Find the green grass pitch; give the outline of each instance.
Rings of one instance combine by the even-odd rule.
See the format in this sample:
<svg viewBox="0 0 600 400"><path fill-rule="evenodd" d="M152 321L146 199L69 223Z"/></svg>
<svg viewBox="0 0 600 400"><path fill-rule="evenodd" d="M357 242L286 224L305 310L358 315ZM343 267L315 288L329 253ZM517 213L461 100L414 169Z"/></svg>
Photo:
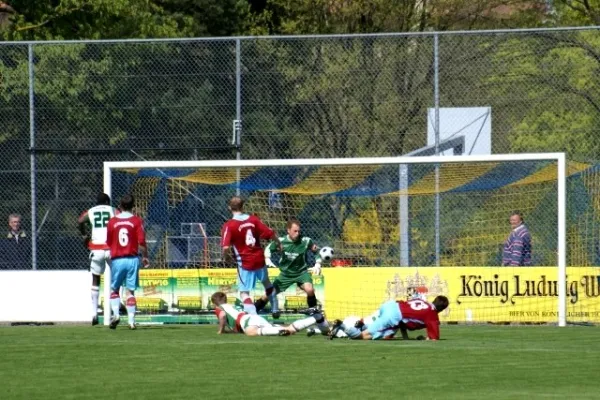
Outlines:
<svg viewBox="0 0 600 400"><path fill-rule="evenodd" d="M375 342L340 340L329 341L320 336L308 338L302 333L292 337L262 337L254 338L231 334L217 336L215 326L143 326L132 332L122 325L114 332L103 326L49 326L45 327L0 327L0 376L2 399L259 399L375 399L398 398L429 399L539 399L558 398L600 399L600 329L595 327L503 326L442 326L443 341L433 342L396 340Z"/></svg>

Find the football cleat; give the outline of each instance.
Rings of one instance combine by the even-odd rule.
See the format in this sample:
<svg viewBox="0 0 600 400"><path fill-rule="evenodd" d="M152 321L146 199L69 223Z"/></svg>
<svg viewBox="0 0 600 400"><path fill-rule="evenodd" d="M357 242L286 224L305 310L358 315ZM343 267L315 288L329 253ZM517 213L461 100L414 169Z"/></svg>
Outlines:
<svg viewBox="0 0 600 400"><path fill-rule="evenodd" d="M301 314L304 314L310 316L315 315L313 314L318 314L322 313L321 309L318 307L310 307L312 308L302 309L297 311Z"/></svg>
<svg viewBox="0 0 600 400"><path fill-rule="evenodd" d="M98 317L96 316L97 317L93 317L91 324L93 326L95 326L99 324Z"/></svg>
<svg viewBox="0 0 600 400"><path fill-rule="evenodd" d="M279 312L273 312L272 314L272 318L275 319L280 319L281 315L281 313Z"/></svg>
<svg viewBox="0 0 600 400"><path fill-rule="evenodd" d="M129 329L132 330L136 330L137 328L136 324L134 322L133 324L129 324Z"/></svg>
<svg viewBox="0 0 600 400"><path fill-rule="evenodd" d="M284 330L280 330L278 336L290 336L291 334L291 332L286 329L282 329Z"/></svg>
<svg viewBox="0 0 600 400"><path fill-rule="evenodd" d="M109 328L114 330L120 322L120 317L118 316L113 316L111 319L110 323Z"/></svg>
<svg viewBox="0 0 600 400"><path fill-rule="evenodd" d="M307 337L311 337L315 335L316 335L316 333L314 329L315 328L308 328L307 331Z"/></svg>
<svg viewBox="0 0 600 400"><path fill-rule="evenodd" d="M338 332L342 329L343 321L336 319L333 323L333 324L329 330L328 335L327 335L329 340L333 340L336 336Z"/></svg>
<svg viewBox="0 0 600 400"><path fill-rule="evenodd" d="M257 313L263 310L267 303L266 301L262 299L259 299L254 302L255 308L256 306Z"/></svg>

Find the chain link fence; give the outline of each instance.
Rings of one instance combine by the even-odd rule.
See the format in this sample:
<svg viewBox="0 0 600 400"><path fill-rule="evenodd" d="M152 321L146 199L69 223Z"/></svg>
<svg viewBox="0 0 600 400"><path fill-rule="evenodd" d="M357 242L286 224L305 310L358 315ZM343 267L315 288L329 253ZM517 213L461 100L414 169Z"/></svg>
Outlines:
<svg viewBox="0 0 600 400"><path fill-rule="evenodd" d="M439 107L489 107L492 111L492 153L566 151L571 162L578 162L582 189L569 204L578 204L569 221L577 232L578 255L570 259L581 264L594 263L597 239L598 199L593 177L600 147L600 31L591 29L575 29L448 33L133 41L2 43L0 55L0 151L4 158L0 176L0 218L19 213L25 234L16 246L7 234L1 249L0 269L87 269L86 252L78 235L76 219L81 212L92 206L97 193L102 190L102 162L109 161L235 159L396 156L418 151L428 145L428 109Z"/></svg>

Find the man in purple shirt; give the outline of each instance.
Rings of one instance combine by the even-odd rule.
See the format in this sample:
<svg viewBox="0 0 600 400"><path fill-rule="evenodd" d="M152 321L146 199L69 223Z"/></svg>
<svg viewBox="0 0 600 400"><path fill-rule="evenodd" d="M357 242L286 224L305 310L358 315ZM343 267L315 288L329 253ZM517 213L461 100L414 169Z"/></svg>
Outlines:
<svg viewBox="0 0 600 400"><path fill-rule="evenodd" d="M519 211L514 211L510 216L509 221L512 229L504 245L502 265L505 266L531 266L531 253L532 249L531 236L524 222L522 215Z"/></svg>

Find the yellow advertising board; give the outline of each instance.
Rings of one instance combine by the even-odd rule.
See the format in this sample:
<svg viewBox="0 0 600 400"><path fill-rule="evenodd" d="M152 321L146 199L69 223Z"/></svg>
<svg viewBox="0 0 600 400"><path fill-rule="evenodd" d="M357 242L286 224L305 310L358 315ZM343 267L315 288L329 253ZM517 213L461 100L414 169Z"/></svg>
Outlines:
<svg viewBox="0 0 600 400"><path fill-rule="evenodd" d="M450 306L441 316L441 321L472 322L528 322L537 323L558 321L558 298L557 267L430 267L414 268L380 267L376 268L329 268L323 270L325 278L325 306L329 318L338 318L350 315L366 315L375 311L383 301L394 299L405 299L410 288L419 288L419 292L430 301L438 295L446 295L450 301ZM567 271L567 320L571 322L600 322L600 306L599 269L592 267L570 267Z"/></svg>

